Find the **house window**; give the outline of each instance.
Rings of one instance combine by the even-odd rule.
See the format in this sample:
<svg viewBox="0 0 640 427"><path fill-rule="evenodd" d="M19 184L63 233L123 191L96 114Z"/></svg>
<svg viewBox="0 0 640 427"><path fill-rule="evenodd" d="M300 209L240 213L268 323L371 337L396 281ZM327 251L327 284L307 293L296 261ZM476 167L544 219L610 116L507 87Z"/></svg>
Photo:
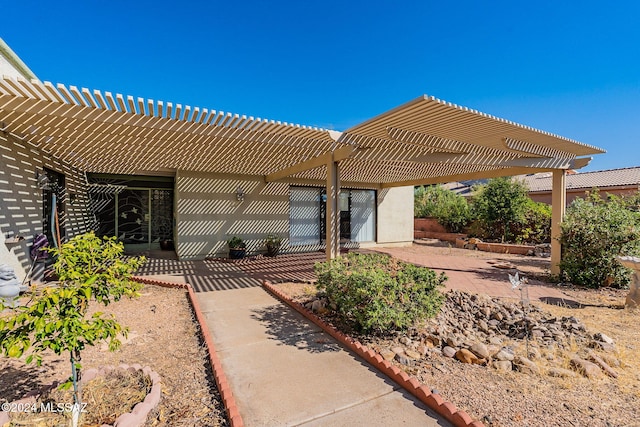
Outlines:
<svg viewBox="0 0 640 427"><path fill-rule="evenodd" d="M321 188L297 187L290 187L290 242L291 246L318 245L324 242L326 234L326 198L325 189ZM375 241L375 225L376 195L374 190L341 189L338 204L340 211L340 236L341 242L366 242Z"/></svg>

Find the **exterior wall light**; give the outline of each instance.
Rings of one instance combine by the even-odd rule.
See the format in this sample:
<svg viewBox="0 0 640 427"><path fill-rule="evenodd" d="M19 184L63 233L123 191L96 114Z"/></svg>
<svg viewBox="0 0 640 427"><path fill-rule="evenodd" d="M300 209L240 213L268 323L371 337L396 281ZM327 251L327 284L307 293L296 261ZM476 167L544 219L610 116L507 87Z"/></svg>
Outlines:
<svg viewBox="0 0 640 427"><path fill-rule="evenodd" d="M236 191L236 197L237 201L241 202L244 201L245 195L245 194L244 190L240 187L238 187Z"/></svg>

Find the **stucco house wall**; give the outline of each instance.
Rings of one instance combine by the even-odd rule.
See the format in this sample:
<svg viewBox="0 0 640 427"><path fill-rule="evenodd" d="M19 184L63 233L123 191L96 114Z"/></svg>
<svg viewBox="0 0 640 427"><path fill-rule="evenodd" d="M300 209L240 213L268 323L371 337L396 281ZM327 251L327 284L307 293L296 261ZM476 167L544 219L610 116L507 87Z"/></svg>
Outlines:
<svg viewBox="0 0 640 427"><path fill-rule="evenodd" d="M414 186L399 187L382 190L378 194L378 209L377 244L409 244L413 241L414 227Z"/></svg>
<svg viewBox="0 0 640 427"><path fill-rule="evenodd" d="M176 174L175 183L176 252L180 259L202 259L206 257L227 256L226 240L236 235L245 241L249 252L261 252L265 236L270 233L286 237L288 233L288 184L279 182L265 183L262 176L211 174L196 172L180 171ZM245 192L244 201L237 201L236 192L239 187Z"/></svg>
<svg viewBox="0 0 640 427"><path fill-rule="evenodd" d="M321 246L289 246L289 227L290 207L289 198L290 184L285 182L265 183L262 176L215 174L185 171L178 171L175 178L175 186L176 252L180 259L198 259L227 256L227 240L235 235L246 241L248 253L260 253L265 251L264 240L267 234L276 234L282 237L284 251L299 252L321 249ZM362 243L363 248L382 243L407 244L413 241L413 187L402 187L379 191L377 198L377 242ZM238 187L245 193L243 201L237 201L236 194Z"/></svg>
<svg viewBox="0 0 640 427"><path fill-rule="evenodd" d="M0 263L5 263L14 268L19 278L23 278L31 263L29 250L34 235L43 232L43 193L36 182L36 170L42 172L45 168L64 174L66 186L62 202L65 206L65 217L60 218L61 226L65 228L66 236L69 237L89 231L95 226L95 219L88 207L87 187L85 174L62 161L44 153L28 143L22 142L16 138L4 135L0 131L0 216ZM25 239L13 244L8 238L17 235L23 236ZM71 193L74 200L70 203ZM40 268L36 273L40 274Z"/></svg>

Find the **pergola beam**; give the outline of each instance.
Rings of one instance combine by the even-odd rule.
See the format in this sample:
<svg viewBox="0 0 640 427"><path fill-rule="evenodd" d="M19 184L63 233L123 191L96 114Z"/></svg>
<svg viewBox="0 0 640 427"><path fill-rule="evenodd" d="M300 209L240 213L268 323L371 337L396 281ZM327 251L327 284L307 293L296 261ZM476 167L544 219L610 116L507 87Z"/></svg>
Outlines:
<svg viewBox="0 0 640 427"><path fill-rule="evenodd" d="M493 169L482 171L463 174L443 176L395 182L385 183L380 183L380 189L406 186L412 186L427 185L458 181L508 176L513 176L517 175L551 171L553 169L543 168L530 168L521 167L517 168L513 168Z"/></svg>
<svg viewBox="0 0 640 427"><path fill-rule="evenodd" d="M335 150L307 160L291 166L272 173L265 176L265 182L271 182L279 180L295 174L326 165L331 162L337 162L345 159L352 155L356 150L358 148L352 145L346 145Z"/></svg>

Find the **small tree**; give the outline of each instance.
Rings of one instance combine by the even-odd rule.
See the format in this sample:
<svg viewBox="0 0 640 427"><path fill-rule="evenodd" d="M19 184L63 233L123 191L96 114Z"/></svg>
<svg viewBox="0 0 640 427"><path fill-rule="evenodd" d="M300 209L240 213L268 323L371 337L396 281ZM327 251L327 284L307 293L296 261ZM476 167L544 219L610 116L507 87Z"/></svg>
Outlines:
<svg viewBox="0 0 640 427"><path fill-rule="evenodd" d="M18 358L28 353L26 364L35 360L39 366L42 361L41 353L48 349L59 355L68 353L71 365L71 377L62 387L74 388L74 404L80 405L81 399L78 383L80 376L81 350L99 341L107 341L111 352L120 347L119 334L126 336L128 330L120 325L113 316L105 316L100 312L95 313L88 319L86 315L91 300L106 305L119 300L122 296L137 297L140 284L131 281L131 273L144 263L144 258L123 258L123 245L114 238L99 238L92 232L72 238L58 249L50 250L58 257L53 267L59 278L59 287L46 287L40 295L34 296L27 305L16 307L11 315L0 319L0 349L6 356ZM6 308L0 303L0 311Z"/></svg>
<svg viewBox="0 0 640 427"><path fill-rule="evenodd" d="M480 187L473 201L473 210L485 231L487 237L492 238L500 238L503 242L508 241L513 237L511 233L511 224L523 222L528 200L528 189L524 183L507 177L493 178L484 186Z"/></svg>
<svg viewBox="0 0 640 427"><path fill-rule="evenodd" d="M465 198L439 185L417 187L414 192L414 216L418 218L433 217L437 219L440 224L450 232L461 232L467 226L471 219L470 208Z"/></svg>
<svg viewBox="0 0 640 427"><path fill-rule="evenodd" d="M607 202L595 191L583 199L576 199L569 207L564 221L561 226L560 240L563 248L562 260L560 266L565 278L577 285L589 287L615 286L622 287L630 283L630 271L619 263L616 257L620 255L640 255L640 214L635 209L638 199L622 199L611 195Z"/></svg>

